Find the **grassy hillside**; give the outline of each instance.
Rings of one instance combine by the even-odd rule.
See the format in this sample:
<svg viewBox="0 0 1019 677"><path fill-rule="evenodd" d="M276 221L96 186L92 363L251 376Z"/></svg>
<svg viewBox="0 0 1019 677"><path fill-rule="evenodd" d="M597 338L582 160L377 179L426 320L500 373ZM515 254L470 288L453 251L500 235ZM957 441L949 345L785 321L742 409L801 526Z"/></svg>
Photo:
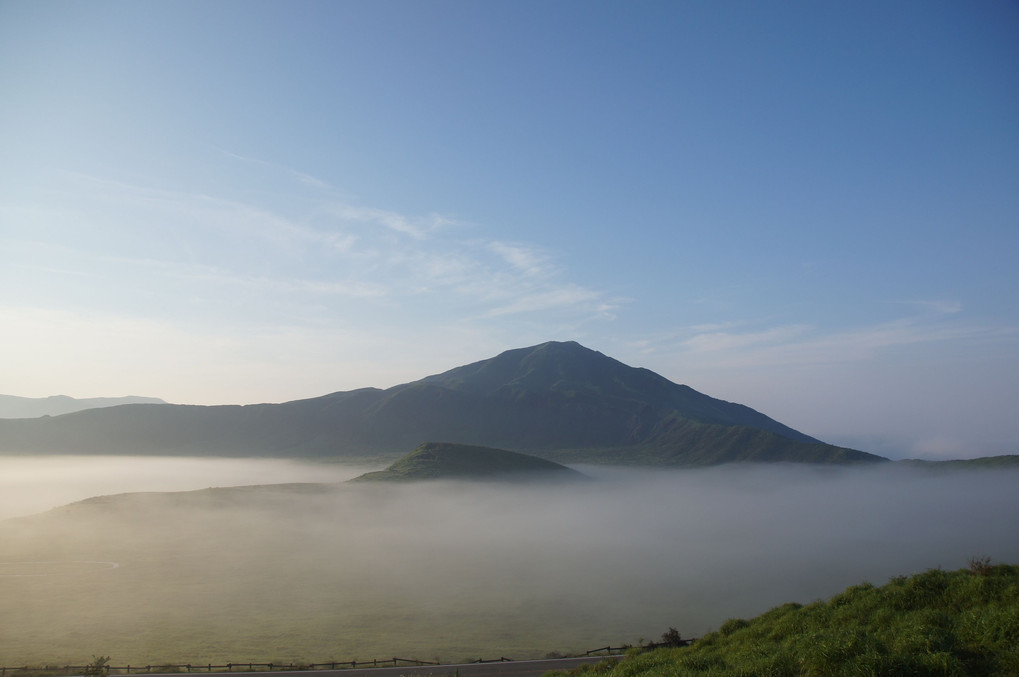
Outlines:
<svg viewBox="0 0 1019 677"><path fill-rule="evenodd" d="M975 560L969 570L948 571L932 570L910 577L897 578L882 587L865 584L855 586L828 600L808 605L785 604L751 620L733 619L689 647L635 653L616 665L607 664L573 672L596 672L613 677L635 677L639 675L959 675L1019 675L1019 566L991 566L984 560Z"/></svg>
<svg viewBox="0 0 1019 677"><path fill-rule="evenodd" d="M414 481L444 479L482 479L487 480L541 478L581 478L581 474L555 462L520 453L484 447L435 442L423 444L384 470L369 473L350 480L355 482L374 481Z"/></svg>

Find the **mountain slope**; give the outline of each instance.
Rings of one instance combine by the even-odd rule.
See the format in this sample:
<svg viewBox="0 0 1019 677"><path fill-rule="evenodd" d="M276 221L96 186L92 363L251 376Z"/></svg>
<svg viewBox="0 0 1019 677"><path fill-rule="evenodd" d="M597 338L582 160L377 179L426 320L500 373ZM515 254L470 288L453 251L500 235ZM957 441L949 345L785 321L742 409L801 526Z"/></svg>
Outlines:
<svg viewBox="0 0 1019 677"><path fill-rule="evenodd" d="M0 421L0 453L79 453L373 457L395 457L429 439L518 451L560 460L667 465L699 465L732 461L868 462L881 457L826 445L745 406L712 398L644 369L634 368L573 342L553 342L505 352L495 357L385 390L364 389L280 404L208 407L148 404L87 411L48 419Z"/></svg>

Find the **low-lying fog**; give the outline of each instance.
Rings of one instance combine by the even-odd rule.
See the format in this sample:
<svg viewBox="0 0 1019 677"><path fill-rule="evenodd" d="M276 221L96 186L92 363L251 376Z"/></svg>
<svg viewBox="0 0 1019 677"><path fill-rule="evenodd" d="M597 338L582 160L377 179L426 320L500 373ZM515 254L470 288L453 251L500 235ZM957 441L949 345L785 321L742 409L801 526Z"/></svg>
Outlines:
<svg viewBox="0 0 1019 677"><path fill-rule="evenodd" d="M99 456L42 456L34 457L0 456L0 519L34 513L90 497L128 492L161 491L182 491L205 488L293 482L341 482L378 467L364 467L325 463L313 463L279 459L195 458Z"/></svg>
<svg viewBox="0 0 1019 677"><path fill-rule="evenodd" d="M90 502L39 516L0 522L0 657L12 663L86 660L93 654L112 655L115 663L359 659L396 656L451 660L584 650L657 637L672 625L685 636L698 636L732 617L751 617L788 600L807 604L865 580L881 585L891 577L936 567L965 568L968 557L987 555L997 562L1019 562L1019 471L941 471L885 466L855 469L767 466L647 471L581 467L595 481L563 485L428 483L409 485L343 485L327 490L222 491ZM149 467L162 467L171 488L304 480L333 481L358 474L364 469L294 463L228 460L117 459L69 460L68 473L88 468L97 488L116 475L134 483L133 467L147 482L94 493L160 488ZM39 493L66 486L73 482L58 475L38 486Z"/></svg>

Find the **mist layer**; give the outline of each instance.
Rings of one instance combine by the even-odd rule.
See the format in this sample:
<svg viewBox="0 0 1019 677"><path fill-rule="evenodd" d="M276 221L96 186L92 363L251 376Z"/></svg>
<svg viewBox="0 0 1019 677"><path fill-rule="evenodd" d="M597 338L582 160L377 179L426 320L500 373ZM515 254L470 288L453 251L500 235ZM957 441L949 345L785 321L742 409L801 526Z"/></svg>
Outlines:
<svg viewBox="0 0 1019 677"><path fill-rule="evenodd" d="M454 660L493 656L532 657L551 651L579 651L656 637L671 625L687 637L700 635L732 617L750 617L787 601L807 603L866 580L876 583L933 567L960 568L975 554L1001 562L1019 560L1013 524L1019 515L1019 472L936 472L898 467L847 469L768 466L646 472L583 468L595 481L558 487L432 482L410 485L296 484L98 498L0 524L0 544L9 575L0 567L0 656L9 661L79 661L100 652L122 662L201 662L263 660L346 660L393 656ZM28 576L31 561L55 575Z"/></svg>

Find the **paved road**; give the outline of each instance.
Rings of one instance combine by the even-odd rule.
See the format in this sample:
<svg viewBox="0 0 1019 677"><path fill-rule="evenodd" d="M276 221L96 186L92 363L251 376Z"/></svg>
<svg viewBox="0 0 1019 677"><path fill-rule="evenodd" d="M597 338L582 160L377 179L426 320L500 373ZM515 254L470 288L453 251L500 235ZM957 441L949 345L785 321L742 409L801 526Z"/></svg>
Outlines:
<svg viewBox="0 0 1019 677"><path fill-rule="evenodd" d="M364 668L333 670L252 672L220 672L208 673L195 670L192 674L205 677L412 677L444 677L452 675L459 677L539 677L549 671L571 669L585 663L596 663L606 658L605 656L595 657L510 661L504 662L414 666L404 666L380 668ZM155 674L137 673L137 677L156 677ZM166 677L180 677L179 674Z"/></svg>

